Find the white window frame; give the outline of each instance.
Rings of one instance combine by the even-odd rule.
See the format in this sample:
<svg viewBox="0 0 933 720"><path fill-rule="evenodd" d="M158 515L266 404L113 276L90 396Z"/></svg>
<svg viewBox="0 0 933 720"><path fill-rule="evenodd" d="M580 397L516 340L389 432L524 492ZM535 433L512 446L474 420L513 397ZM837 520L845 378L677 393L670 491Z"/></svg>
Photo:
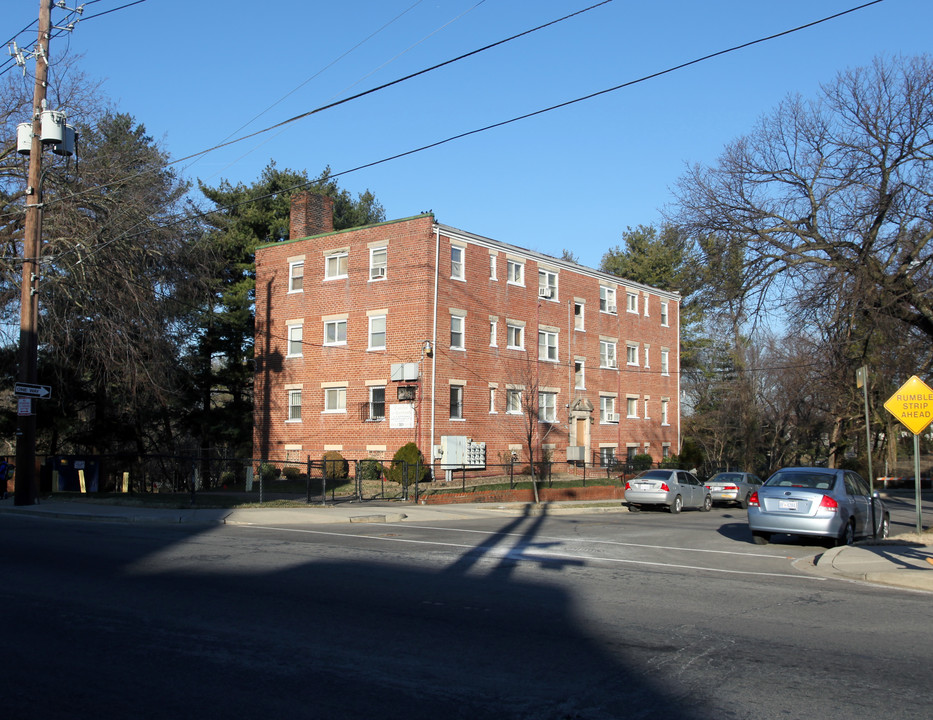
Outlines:
<svg viewBox="0 0 933 720"><path fill-rule="evenodd" d="M638 314L638 293L635 291L626 291L626 311L630 313Z"/></svg>
<svg viewBox="0 0 933 720"><path fill-rule="evenodd" d="M304 260L294 261L289 263L289 284L288 293L298 293L303 292L304 266Z"/></svg>
<svg viewBox="0 0 933 720"><path fill-rule="evenodd" d="M520 324L509 322L507 320L507 349L524 350L524 326ZM517 344L512 341L517 339Z"/></svg>
<svg viewBox="0 0 933 720"><path fill-rule="evenodd" d="M600 340L600 368L607 369L618 369L617 348L617 343L609 340Z"/></svg>
<svg viewBox="0 0 933 720"><path fill-rule="evenodd" d="M574 301L574 329L578 331L585 331L585 303L580 301Z"/></svg>
<svg viewBox="0 0 933 720"><path fill-rule="evenodd" d="M550 391L540 391L538 399L538 419L540 422L553 423L557 423L557 413L556 409L557 401L557 393Z"/></svg>
<svg viewBox="0 0 933 720"><path fill-rule="evenodd" d="M347 334L348 330L346 318L339 319L324 320L324 346L343 346L347 344ZM331 328L333 329L333 340L328 339ZM340 331L341 325L343 330L343 340L340 339Z"/></svg>
<svg viewBox="0 0 933 720"><path fill-rule="evenodd" d="M546 299L554 302L558 302L558 274L553 271L545 269L539 269L539 297L541 297L541 291L545 289L549 290L549 295Z"/></svg>
<svg viewBox="0 0 933 720"><path fill-rule="evenodd" d="M492 384L489 388L489 414L497 414L496 405L496 396L497 386L492 386Z"/></svg>
<svg viewBox="0 0 933 720"><path fill-rule="evenodd" d="M585 377L585 358L575 358L574 363L574 389L579 390L586 390Z"/></svg>
<svg viewBox="0 0 933 720"><path fill-rule="evenodd" d="M498 318L490 318L490 347L498 347L497 342L497 336Z"/></svg>
<svg viewBox="0 0 933 720"><path fill-rule="evenodd" d="M661 356L660 362L661 364L661 376L669 376L669 350L663 347L660 352Z"/></svg>
<svg viewBox="0 0 933 720"><path fill-rule="evenodd" d="M450 420L465 420L464 401L464 385L451 384L450 387Z"/></svg>
<svg viewBox="0 0 933 720"><path fill-rule="evenodd" d="M384 421L386 418L386 403L385 386L380 385L378 386L369 386L369 420L376 422ZM381 404L382 408L382 415L376 415L374 411L375 406ZM382 398L381 402L376 400L375 395L378 391L382 391Z"/></svg>
<svg viewBox="0 0 933 720"><path fill-rule="evenodd" d="M347 390L346 386L329 387L324 389L324 414L346 414L346 396Z"/></svg>
<svg viewBox="0 0 933 720"><path fill-rule="evenodd" d="M451 245L451 279L461 281L465 281L465 247L458 245Z"/></svg>
<svg viewBox="0 0 933 720"><path fill-rule="evenodd" d="M288 390L288 413L287 422L301 422L302 418L301 412L302 408L302 390L298 388Z"/></svg>
<svg viewBox="0 0 933 720"><path fill-rule="evenodd" d="M370 248L370 281L378 281L386 279L387 271L387 246ZM381 255L381 258L377 257Z"/></svg>
<svg viewBox="0 0 933 720"><path fill-rule="evenodd" d="M497 255L493 254L490 254L490 280L497 281Z"/></svg>
<svg viewBox="0 0 933 720"><path fill-rule="evenodd" d="M287 357L299 357L303 355L303 323L292 323L287 326Z"/></svg>
<svg viewBox="0 0 933 720"><path fill-rule="evenodd" d="M465 350L465 317L461 315L451 315L451 327L450 348L457 350ZM455 334L459 336L459 343L455 343Z"/></svg>
<svg viewBox="0 0 933 720"><path fill-rule="evenodd" d="M538 360L544 362L559 362L559 357L558 334L556 331L543 329L539 328L538 335Z"/></svg>
<svg viewBox="0 0 933 720"><path fill-rule="evenodd" d="M616 289L601 285L600 288L600 312L603 312L613 314L617 314L616 295ZM610 308L616 308L616 311L610 311Z"/></svg>
<svg viewBox="0 0 933 720"><path fill-rule="evenodd" d="M386 350L387 323L387 319L386 315L374 315L369 317L368 344L369 342L368 350ZM381 345L374 342L381 333ZM381 331L373 327L381 322Z"/></svg>
<svg viewBox="0 0 933 720"><path fill-rule="evenodd" d="M637 413L638 407L638 397L628 396L626 399L626 410L627 408L626 417L629 418L637 418L639 417Z"/></svg>
<svg viewBox="0 0 933 720"><path fill-rule="evenodd" d="M639 365L638 358L638 352L639 348L638 344L629 342L630 343L626 343L626 355L627 365L636 367Z"/></svg>
<svg viewBox="0 0 933 720"><path fill-rule="evenodd" d="M601 446L599 449L599 462L601 467L606 467L615 463L616 459L616 452L617 448L614 446Z"/></svg>
<svg viewBox="0 0 933 720"><path fill-rule="evenodd" d="M600 395L599 400L599 418L601 424L616 424L615 420L609 421L608 415L615 415L615 397L607 395Z"/></svg>
<svg viewBox="0 0 933 720"><path fill-rule="evenodd" d="M349 252L347 251L328 253L325 257L325 281L332 280L343 279L348 277ZM332 261L336 266L332 267ZM341 273L341 264L343 266L342 271Z"/></svg>
<svg viewBox="0 0 933 720"><path fill-rule="evenodd" d="M661 327L669 327L669 302L663 299L660 303L660 309Z"/></svg>
<svg viewBox="0 0 933 720"><path fill-rule="evenodd" d="M517 415L521 415L523 411L522 408L522 390L518 388L508 388L506 394L506 414Z"/></svg>
<svg viewBox="0 0 933 720"><path fill-rule="evenodd" d="M507 258L507 283L513 285L524 287L524 274L525 264L521 261Z"/></svg>
<svg viewBox="0 0 933 720"><path fill-rule="evenodd" d="M670 400L667 398L661 398L661 426L669 426L669 408Z"/></svg>

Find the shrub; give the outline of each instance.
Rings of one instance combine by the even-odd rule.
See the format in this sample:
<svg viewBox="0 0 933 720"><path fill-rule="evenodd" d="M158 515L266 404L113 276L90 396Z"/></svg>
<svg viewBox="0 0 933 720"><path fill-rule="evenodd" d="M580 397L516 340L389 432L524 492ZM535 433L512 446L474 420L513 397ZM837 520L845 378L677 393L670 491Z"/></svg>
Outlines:
<svg viewBox="0 0 933 720"><path fill-rule="evenodd" d="M418 482L430 482L430 471L424 464L423 455L414 443L410 442L403 446L394 454L391 467L387 476L393 481L402 484L406 482L405 468L408 468L407 482L411 484L417 480L414 476L416 465L420 464L421 472Z"/></svg>
<svg viewBox="0 0 933 720"><path fill-rule="evenodd" d="M259 467L259 474L262 481L267 482L277 479L280 475L280 469L268 463L262 463Z"/></svg>
<svg viewBox="0 0 933 720"><path fill-rule="evenodd" d="M651 468L654 462L652 456L649 454L636 454L630 459L630 464L634 472L640 472Z"/></svg>
<svg viewBox="0 0 933 720"><path fill-rule="evenodd" d="M295 466L288 466L283 469L282 474L286 480L294 482L299 480L302 475L301 469Z"/></svg>
<svg viewBox="0 0 933 720"><path fill-rule="evenodd" d="M369 458L360 462L360 476L363 481L378 481L385 470L381 462L373 458Z"/></svg>
<svg viewBox="0 0 933 720"><path fill-rule="evenodd" d="M328 451L323 455L324 473L327 480L345 480L349 474L349 464L339 452L335 451Z"/></svg>

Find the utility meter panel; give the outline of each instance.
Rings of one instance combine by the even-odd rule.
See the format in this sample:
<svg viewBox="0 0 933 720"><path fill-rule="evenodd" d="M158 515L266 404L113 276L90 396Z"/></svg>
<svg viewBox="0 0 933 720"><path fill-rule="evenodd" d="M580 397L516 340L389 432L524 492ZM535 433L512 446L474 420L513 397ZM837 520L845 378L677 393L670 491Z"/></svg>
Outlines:
<svg viewBox="0 0 933 720"><path fill-rule="evenodd" d="M465 436L441 436L441 468L445 470L464 468L484 468L486 463L486 446L484 442L476 443Z"/></svg>

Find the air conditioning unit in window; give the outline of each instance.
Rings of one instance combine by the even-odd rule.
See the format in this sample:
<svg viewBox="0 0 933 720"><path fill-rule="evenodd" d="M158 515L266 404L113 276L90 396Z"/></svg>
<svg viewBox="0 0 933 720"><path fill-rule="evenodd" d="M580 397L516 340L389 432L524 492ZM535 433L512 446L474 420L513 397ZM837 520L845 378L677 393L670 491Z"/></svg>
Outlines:
<svg viewBox="0 0 933 720"><path fill-rule="evenodd" d="M618 311L616 305L608 305L607 308L607 312L610 313L614 314Z"/></svg>
<svg viewBox="0 0 933 720"><path fill-rule="evenodd" d="M607 422L614 423L618 423L620 417L618 413L607 413L606 418Z"/></svg>
<svg viewBox="0 0 933 720"><path fill-rule="evenodd" d="M378 279L386 277L386 267L375 267L371 269L371 279Z"/></svg>
<svg viewBox="0 0 933 720"><path fill-rule="evenodd" d="M552 296L552 289L549 287L541 287L538 291L538 297L543 298L550 299Z"/></svg>

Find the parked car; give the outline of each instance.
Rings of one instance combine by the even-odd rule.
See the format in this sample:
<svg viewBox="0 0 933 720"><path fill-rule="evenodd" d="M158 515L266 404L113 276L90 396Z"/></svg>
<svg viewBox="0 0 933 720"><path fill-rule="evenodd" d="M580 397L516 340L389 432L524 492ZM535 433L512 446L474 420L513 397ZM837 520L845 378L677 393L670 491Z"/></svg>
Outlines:
<svg viewBox="0 0 933 720"><path fill-rule="evenodd" d="M721 472L716 474L705 483L706 487L710 489L713 502L721 502L736 503L743 509L747 508L748 502L752 492L758 489L762 482L756 475L745 472Z"/></svg>
<svg viewBox="0 0 933 720"><path fill-rule="evenodd" d="M874 527L879 537L887 537L889 530L889 514L877 493L872 496L867 482L856 473L848 470L814 467L792 467L778 470L756 491L751 494L748 506L748 522L754 541L759 544L768 544L773 534L782 533L829 538L835 545L851 544L856 537L873 536L872 511L874 506Z"/></svg>
<svg viewBox="0 0 933 720"><path fill-rule="evenodd" d="M692 473L681 470L653 469L644 471L625 483L624 498L630 511L637 512L645 505L665 505L674 515L686 507L694 507L707 512L712 508L712 498L710 492Z"/></svg>

